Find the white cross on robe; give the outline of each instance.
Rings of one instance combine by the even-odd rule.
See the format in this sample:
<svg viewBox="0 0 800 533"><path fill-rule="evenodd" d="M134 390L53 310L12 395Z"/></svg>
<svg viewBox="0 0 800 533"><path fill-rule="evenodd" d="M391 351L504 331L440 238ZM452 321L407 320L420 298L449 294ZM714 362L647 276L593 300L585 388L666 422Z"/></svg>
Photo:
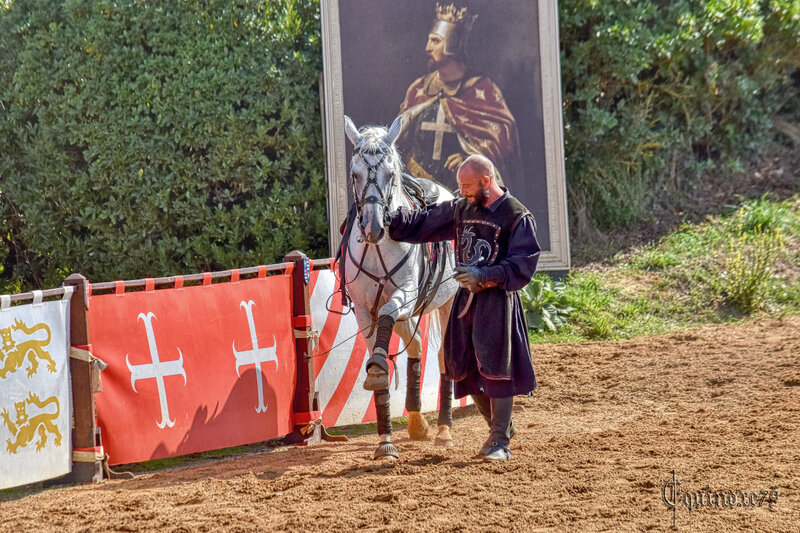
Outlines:
<svg viewBox="0 0 800 533"><path fill-rule="evenodd" d="M446 122L446 116L441 101L438 106L436 121L434 122L423 122L420 127L423 131L434 131L435 133L432 159L438 161L442 159L442 144L444 133L455 133L455 129Z"/></svg>

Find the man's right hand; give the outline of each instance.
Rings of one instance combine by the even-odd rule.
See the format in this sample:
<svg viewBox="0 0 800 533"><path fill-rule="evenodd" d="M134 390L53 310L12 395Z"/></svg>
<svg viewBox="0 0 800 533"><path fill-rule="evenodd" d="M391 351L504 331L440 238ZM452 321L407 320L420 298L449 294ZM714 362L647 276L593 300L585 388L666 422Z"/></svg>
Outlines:
<svg viewBox="0 0 800 533"><path fill-rule="evenodd" d="M400 210L399 208L393 212L386 209L384 217L384 227L389 228L391 224L394 219L400 216Z"/></svg>
<svg viewBox="0 0 800 533"><path fill-rule="evenodd" d="M464 160L464 155L459 152L450 155L445 161L444 166L449 170L455 172L459 167Z"/></svg>

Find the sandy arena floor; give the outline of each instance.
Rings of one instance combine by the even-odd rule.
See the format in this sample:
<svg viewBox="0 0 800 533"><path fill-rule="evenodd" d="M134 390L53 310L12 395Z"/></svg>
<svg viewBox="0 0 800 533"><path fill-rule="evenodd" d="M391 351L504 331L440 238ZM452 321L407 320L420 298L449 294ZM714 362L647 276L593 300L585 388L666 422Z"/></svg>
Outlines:
<svg viewBox="0 0 800 533"><path fill-rule="evenodd" d="M672 529L673 511L662 501L662 490L674 472L681 486L675 513L679 531L799 531L800 517L800 317L701 328L690 332L627 341L535 347L534 359L541 386L531 398L517 398L514 418L520 431L512 442L513 457L507 464L487 465L472 458L488 433L484 422L473 408L462 411L454 426L455 447L446 451L430 442L409 441L403 428L394 429L401 458L396 464L375 463L370 459L377 442L375 435L357 437L346 443L323 443L307 448L285 448L98 485L52 489L0 503L0 531L352 531L660 531Z"/></svg>

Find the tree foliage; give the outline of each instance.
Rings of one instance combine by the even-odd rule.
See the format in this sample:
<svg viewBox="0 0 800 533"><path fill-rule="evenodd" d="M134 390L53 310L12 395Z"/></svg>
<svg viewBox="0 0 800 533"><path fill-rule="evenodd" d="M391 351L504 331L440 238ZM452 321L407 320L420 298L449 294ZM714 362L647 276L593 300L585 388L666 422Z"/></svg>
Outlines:
<svg viewBox="0 0 800 533"><path fill-rule="evenodd" d="M327 226L318 83L321 66L319 3L313 0L246 1L216 0L145 1L17 0L0 10L0 181L0 207L3 211L4 278L21 280L24 287L56 282L68 271L78 271L97 281L236 267L277 261L295 247L312 254L326 254Z"/></svg>
<svg viewBox="0 0 800 533"><path fill-rule="evenodd" d="M605 2L594 0L560 0L559 5L568 190L574 224L604 227L624 226L641 220L656 202L674 202L677 194L689 194L712 167L736 169L762 146L769 133L771 116L783 108L797 104L800 86L790 78L800 67L800 4L795 0L658 0Z"/></svg>
<svg viewBox="0 0 800 533"><path fill-rule="evenodd" d="M294 247L320 257L326 253L326 210L319 100L321 62L319 0L178 0L171 2L88 0L0 0L0 212L0 275L6 286L23 288L57 283L66 272L79 271L97 281L275 262ZM800 4L795 0L560 0L559 8L568 190L573 229L620 227L645 219L652 208L689 193L715 168L736 169L764 145L775 112L800 112Z"/></svg>

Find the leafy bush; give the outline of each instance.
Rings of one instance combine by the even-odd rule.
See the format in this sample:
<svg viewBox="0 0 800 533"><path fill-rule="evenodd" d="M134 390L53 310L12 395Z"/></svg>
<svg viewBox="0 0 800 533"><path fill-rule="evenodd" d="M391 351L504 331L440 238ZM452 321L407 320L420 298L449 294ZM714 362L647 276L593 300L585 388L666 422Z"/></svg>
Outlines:
<svg viewBox="0 0 800 533"><path fill-rule="evenodd" d="M567 317L574 309L568 305L564 292L567 286L562 282L558 281L555 282L545 275L537 275L519 294L529 328L538 331L555 331L567 324Z"/></svg>
<svg viewBox="0 0 800 533"><path fill-rule="evenodd" d="M757 223L754 227L748 227L748 222L752 222L753 209L747 210L743 206L735 219L737 221L736 238L732 242L725 263L725 269L714 285L727 302L745 313L750 313L758 309L767 296L767 283L773 279L774 266L785 245L782 229L774 218ZM761 215L766 211L761 210Z"/></svg>
<svg viewBox="0 0 800 533"><path fill-rule="evenodd" d="M800 4L795 0L672 0L667 2L628 0L613 2L562 0L559 4L565 130L566 170L573 227L579 236L593 227L609 228L630 225L648 216L653 207L691 192L712 168L740 169L744 158L754 155L770 135L770 119L777 111L798 111L799 85L791 77L800 67Z"/></svg>
<svg viewBox="0 0 800 533"><path fill-rule="evenodd" d="M98 281L277 262L294 247L319 256L327 253L327 225L318 82L321 65L319 5L317 0L218 0L169 2L16 0L0 8L0 160L0 207L4 212L0 243L4 269L0 275L31 287L76 270Z"/></svg>

